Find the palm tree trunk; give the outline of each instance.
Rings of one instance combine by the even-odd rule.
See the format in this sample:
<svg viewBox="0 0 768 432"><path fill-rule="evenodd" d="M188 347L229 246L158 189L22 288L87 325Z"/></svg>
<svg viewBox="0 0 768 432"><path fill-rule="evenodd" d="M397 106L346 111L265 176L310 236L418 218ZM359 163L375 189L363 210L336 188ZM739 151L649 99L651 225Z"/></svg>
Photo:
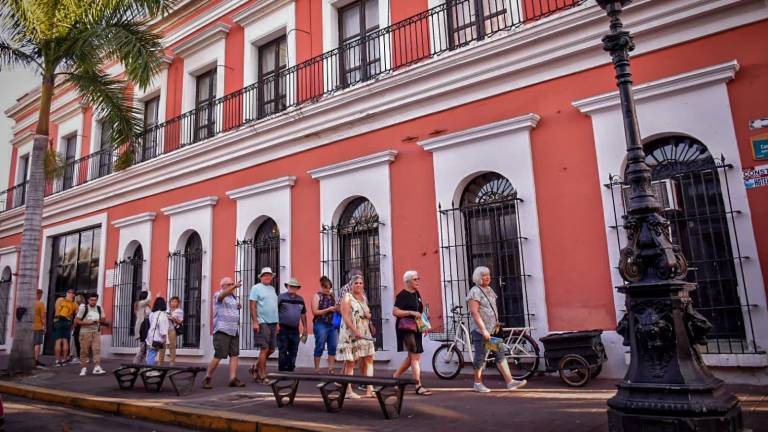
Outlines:
<svg viewBox="0 0 768 432"><path fill-rule="evenodd" d="M35 293L38 286L39 274L38 258L40 254L42 216L45 180L43 159L48 147L48 135L51 104L54 88L54 78L51 73L43 78L40 100L40 112L31 157L30 176L26 189L25 211L18 274L18 283L16 291L16 322L8 370L21 372L31 370L35 367L32 324L34 316Z"/></svg>

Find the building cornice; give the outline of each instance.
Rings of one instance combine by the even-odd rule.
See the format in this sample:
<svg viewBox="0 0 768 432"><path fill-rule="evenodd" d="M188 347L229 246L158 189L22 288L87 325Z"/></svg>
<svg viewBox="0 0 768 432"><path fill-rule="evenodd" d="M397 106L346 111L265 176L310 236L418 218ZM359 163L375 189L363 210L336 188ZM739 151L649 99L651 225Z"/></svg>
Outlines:
<svg viewBox="0 0 768 432"><path fill-rule="evenodd" d="M169 47L197 31L201 28L220 18L230 12L249 2L251 0L231 0L221 2L216 6L206 11L184 23L184 25L179 26L178 30L172 32L165 36L161 42L164 47Z"/></svg>
<svg viewBox="0 0 768 432"><path fill-rule="evenodd" d="M210 207L215 206L219 197L213 196L206 197L171 206L163 208L160 208L164 215L169 216L190 211L201 208Z"/></svg>
<svg viewBox="0 0 768 432"><path fill-rule="evenodd" d="M231 28L231 26L223 22L219 22L178 45L172 49L173 53L179 56L184 57L216 42L225 39Z"/></svg>
<svg viewBox="0 0 768 432"><path fill-rule="evenodd" d="M398 152L394 150L387 150L385 151L373 154L331 165L308 171L308 173L312 178L317 180L328 177L347 173L365 168L386 164L390 164L396 157Z"/></svg>
<svg viewBox="0 0 768 432"><path fill-rule="evenodd" d="M12 138L11 143L13 146L17 146L25 144L33 140L35 135L35 130L30 129L20 134L16 135Z"/></svg>
<svg viewBox="0 0 768 432"><path fill-rule="evenodd" d="M152 222L156 216L156 212L147 212L143 213L116 220L111 223L114 227L119 229L133 225L146 222Z"/></svg>
<svg viewBox="0 0 768 432"><path fill-rule="evenodd" d="M82 113L87 107L86 103L81 102L77 102L71 106L66 107L52 115L51 114L50 120L57 123L60 123Z"/></svg>
<svg viewBox="0 0 768 432"><path fill-rule="evenodd" d="M709 85L722 84L734 79L736 74L740 67L736 60L727 62L641 84L634 88L634 99L638 101L688 89ZM575 101L571 104L584 114L590 114L599 111L614 108L620 106L620 97L618 91L615 91Z"/></svg>
<svg viewBox="0 0 768 432"><path fill-rule="evenodd" d="M442 150L453 146L475 142L481 139L485 139L502 134L508 133L519 130L529 130L536 127L540 119L539 115L531 113L519 117L473 128L418 142L418 143L424 150L432 152Z"/></svg>
<svg viewBox="0 0 768 432"><path fill-rule="evenodd" d="M20 247L16 246L10 246L6 247L0 248L0 256L5 255L16 253L20 252Z"/></svg>
<svg viewBox="0 0 768 432"><path fill-rule="evenodd" d="M233 21L243 27L244 27L252 23L266 15L287 5L295 2L295 0L262 0L247 7L232 16Z"/></svg>
<svg viewBox="0 0 768 432"><path fill-rule="evenodd" d="M240 199L248 198L254 196L267 192L291 187L295 184L296 176L286 176L280 178L274 179L226 192L226 195L231 199L236 201Z"/></svg>

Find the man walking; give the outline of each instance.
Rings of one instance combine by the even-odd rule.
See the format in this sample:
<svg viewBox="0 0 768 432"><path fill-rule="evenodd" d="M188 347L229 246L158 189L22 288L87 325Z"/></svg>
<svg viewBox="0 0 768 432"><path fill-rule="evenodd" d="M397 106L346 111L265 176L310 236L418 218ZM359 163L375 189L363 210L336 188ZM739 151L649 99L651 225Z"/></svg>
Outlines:
<svg viewBox="0 0 768 432"><path fill-rule="evenodd" d="M55 306L55 311L53 325L53 331L55 358L57 367L64 366L69 356L69 342L72 332L73 317L77 309L77 305L74 301L75 293L75 289L69 289L66 293L65 297L57 299Z"/></svg>
<svg viewBox="0 0 768 432"><path fill-rule="evenodd" d="M300 339L306 338L307 328L306 308L303 298L297 293L301 286L297 280L292 277L285 285L287 291L278 296L278 306L280 330L278 334L278 347L279 351L278 360L278 371L294 371ZM301 324L301 334L299 326Z"/></svg>
<svg viewBox="0 0 768 432"><path fill-rule="evenodd" d="M214 357L208 365L206 376L203 381L203 389L212 389L211 378L220 361L229 357L229 387L242 387L246 386L236 376L238 364L239 348L239 317L241 305L237 297L234 293L236 289L243 285L239 282L235 283L230 277L224 277L220 283L220 290L214 294L214 322L213 335Z"/></svg>
<svg viewBox="0 0 768 432"><path fill-rule="evenodd" d="M39 359L44 338L46 326L45 322L46 314L46 308L45 304L41 299L43 294L43 290L37 288L36 293L36 300L34 310L33 333L34 355L36 366L40 367L44 367L45 365L39 361Z"/></svg>
<svg viewBox="0 0 768 432"><path fill-rule="evenodd" d="M256 382L266 384L266 360L275 350L277 343L277 334L279 330L278 317L277 296L275 288L271 286L273 275L272 268L264 267L259 274L260 282L252 287L249 298L250 315L254 334L254 345L260 349L258 361L250 370Z"/></svg>
<svg viewBox="0 0 768 432"><path fill-rule="evenodd" d="M92 372L95 375L101 375L107 373L100 367L100 333L101 325L105 325L106 321L103 315L101 306L97 305L98 299L98 294L92 293L87 296L87 303L80 306L77 312L75 320L76 324L80 326L79 338L80 344L80 362L82 366L80 376L86 376L87 370L86 365L88 360L89 348L92 354L94 365Z"/></svg>

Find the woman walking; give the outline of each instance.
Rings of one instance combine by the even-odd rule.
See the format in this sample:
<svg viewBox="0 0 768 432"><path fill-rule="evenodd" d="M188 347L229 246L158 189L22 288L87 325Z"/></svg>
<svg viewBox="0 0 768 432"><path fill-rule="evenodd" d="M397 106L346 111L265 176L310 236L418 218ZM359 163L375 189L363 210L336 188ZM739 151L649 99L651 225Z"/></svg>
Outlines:
<svg viewBox="0 0 768 432"><path fill-rule="evenodd" d="M320 291L314 294L312 301L313 325L313 332L315 339L314 359L315 373L320 373L320 365L323 352L327 346L328 360L328 374L334 373L335 359L338 341L338 334L333 325L333 317L338 308L332 290L333 285L331 280L326 276L320 277Z"/></svg>
<svg viewBox="0 0 768 432"><path fill-rule="evenodd" d="M342 324L340 329L336 360L345 362L343 371L345 375L353 375L355 365L359 360L361 365L372 365L375 351L374 340L371 336L370 327L371 314L364 293L363 276L357 275L350 280L350 292L346 294L341 303ZM346 393L350 398L357 399L361 397L354 393L350 387ZM367 396L372 397L372 392L369 387ZM361 370L362 374L367 372Z"/></svg>
<svg viewBox="0 0 768 432"><path fill-rule="evenodd" d="M162 297L157 297L154 302L149 318L149 329L146 341L147 351L146 360L146 364L153 365L156 363L159 351L164 350L167 342L169 327L169 322L166 311L167 307L166 300Z"/></svg>
<svg viewBox="0 0 768 432"><path fill-rule="evenodd" d="M423 352L422 339L422 334L417 325L417 320L421 317L424 307L419 291L420 285L420 278L417 272L413 270L405 271L403 278L404 288L396 297L393 311L393 315L397 318L396 322L397 352L407 352L407 356L393 375L394 378L398 378L410 368L414 379L417 381L416 391L417 395L429 395L433 393L422 386L421 381L420 359Z"/></svg>
<svg viewBox="0 0 768 432"><path fill-rule="evenodd" d="M142 338L141 335L141 326L145 319L151 311L149 294L149 291L141 291L139 294L139 299L133 304L133 312L135 317L134 326L134 336L138 341L139 346L136 354L133 363L138 364L142 363L145 361L147 350L147 346L145 342L146 337Z"/></svg>
<svg viewBox="0 0 768 432"><path fill-rule="evenodd" d="M490 340L491 334L496 332L499 326L499 320L497 308L497 295L490 286L491 278L490 270L486 267L480 266L474 270L472 278L475 285L470 291L467 297L467 302L471 316L470 325L472 346L474 353L473 365L474 369L474 392L487 393L491 391L483 384L482 375L488 350L485 342ZM505 382L507 390L514 390L524 386L527 381L516 381L511 375L504 352L494 351L495 363Z"/></svg>

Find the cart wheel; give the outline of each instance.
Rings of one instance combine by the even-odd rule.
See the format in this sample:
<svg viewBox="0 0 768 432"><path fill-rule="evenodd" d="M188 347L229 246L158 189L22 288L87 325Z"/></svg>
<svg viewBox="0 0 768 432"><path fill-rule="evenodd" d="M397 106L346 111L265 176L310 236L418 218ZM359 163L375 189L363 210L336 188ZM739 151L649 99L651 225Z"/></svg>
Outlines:
<svg viewBox="0 0 768 432"><path fill-rule="evenodd" d="M590 367L587 361L582 356L574 354L569 354L562 358L559 364L559 375L564 382L570 386L575 387L580 387L585 385L590 379Z"/></svg>
<svg viewBox="0 0 768 432"><path fill-rule="evenodd" d="M602 368L602 364L597 364L599 365L593 366L590 369L590 378L593 379L597 377L601 372Z"/></svg>

